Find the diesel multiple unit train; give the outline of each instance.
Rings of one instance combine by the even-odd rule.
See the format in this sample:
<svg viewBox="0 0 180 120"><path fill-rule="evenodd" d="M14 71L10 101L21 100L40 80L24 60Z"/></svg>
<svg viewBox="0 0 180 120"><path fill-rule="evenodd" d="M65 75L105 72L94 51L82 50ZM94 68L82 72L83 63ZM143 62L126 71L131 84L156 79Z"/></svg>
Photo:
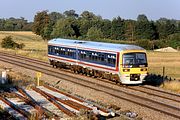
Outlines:
<svg viewBox="0 0 180 120"><path fill-rule="evenodd" d="M68 68L77 73L86 74L84 75L90 76L104 78L117 82L124 84L141 84L144 80L144 79L147 74L148 65L147 63L146 50L138 46L133 45L121 44L116 44L99 42L87 41L74 40L62 39L53 39L48 42L48 57L50 64L54 66L52 67Z"/></svg>

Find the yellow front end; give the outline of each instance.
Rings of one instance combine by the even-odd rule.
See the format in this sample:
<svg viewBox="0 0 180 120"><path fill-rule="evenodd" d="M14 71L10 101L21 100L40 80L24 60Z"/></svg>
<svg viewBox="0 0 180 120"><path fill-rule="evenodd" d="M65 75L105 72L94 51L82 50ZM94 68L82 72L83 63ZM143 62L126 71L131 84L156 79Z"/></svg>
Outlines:
<svg viewBox="0 0 180 120"><path fill-rule="evenodd" d="M124 51L120 53L120 63L119 67L120 71L119 78L120 76L120 82L123 84L142 84L144 80L144 79L147 75L148 66L147 65L147 61L146 52L143 50L127 50L129 51ZM140 61L141 60L141 62L136 62L138 61L138 59ZM124 63L128 61L129 63ZM140 60L138 58L138 57L141 58ZM130 63L131 60L132 63ZM132 57L133 56L135 57Z"/></svg>

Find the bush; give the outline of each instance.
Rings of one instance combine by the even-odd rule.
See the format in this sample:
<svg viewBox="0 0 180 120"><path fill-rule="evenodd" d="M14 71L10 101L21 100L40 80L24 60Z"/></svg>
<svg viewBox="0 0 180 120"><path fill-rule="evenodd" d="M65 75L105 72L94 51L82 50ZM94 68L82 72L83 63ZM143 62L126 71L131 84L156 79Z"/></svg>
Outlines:
<svg viewBox="0 0 180 120"><path fill-rule="evenodd" d="M3 48L16 49L22 49L26 46L22 43L19 44L13 41L11 36L8 36L4 38L3 39L1 43L1 47Z"/></svg>
<svg viewBox="0 0 180 120"><path fill-rule="evenodd" d="M144 48L148 50L152 50L153 49L153 45L152 41L144 39L142 40L135 41L137 42L135 44Z"/></svg>
<svg viewBox="0 0 180 120"><path fill-rule="evenodd" d="M164 40L157 40L153 42L154 46L154 49L158 49L166 47L168 47L167 42Z"/></svg>
<svg viewBox="0 0 180 120"><path fill-rule="evenodd" d="M176 49L177 48L180 46L180 33L176 33L176 34L169 35L167 41L169 46L170 46Z"/></svg>

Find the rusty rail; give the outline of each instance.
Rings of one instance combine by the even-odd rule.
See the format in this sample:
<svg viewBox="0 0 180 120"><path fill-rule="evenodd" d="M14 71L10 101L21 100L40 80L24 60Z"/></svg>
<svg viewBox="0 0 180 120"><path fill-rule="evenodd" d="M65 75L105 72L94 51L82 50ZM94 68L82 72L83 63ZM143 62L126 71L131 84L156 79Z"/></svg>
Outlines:
<svg viewBox="0 0 180 120"><path fill-rule="evenodd" d="M51 98L52 98L66 105L70 106L70 107L75 109L79 111L81 109L92 110L92 109L88 107L78 103L71 100L63 100L48 93L41 90L40 91L42 92Z"/></svg>
<svg viewBox="0 0 180 120"><path fill-rule="evenodd" d="M46 88L59 93L74 99L80 102L84 102L84 100L78 98L66 93L61 91L49 86L44 84L43 86Z"/></svg>
<svg viewBox="0 0 180 120"><path fill-rule="evenodd" d="M32 89L37 92L41 94L43 96L48 100L51 102L56 106L63 112L69 116L75 116L75 113L74 113L66 108L55 100L56 99L52 98L42 91L40 89L33 87Z"/></svg>
<svg viewBox="0 0 180 120"><path fill-rule="evenodd" d="M24 117L29 118L31 117L31 114L28 112L22 109L7 99L2 97L3 96L0 96L0 100L1 100L11 107L12 108L24 116Z"/></svg>
<svg viewBox="0 0 180 120"><path fill-rule="evenodd" d="M16 93L10 93L12 94L19 98L28 104L34 107L38 112L38 116L40 119L43 118L43 114L45 113L43 109L39 106L35 104L35 103L24 97Z"/></svg>
<svg viewBox="0 0 180 120"><path fill-rule="evenodd" d="M38 111L41 110L39 111L46 115L46 117L51 117L52 116L56 118L58 118L58 115L55 114L51 112L39 105L39 103L37 103L28 93L27 94L25 90L17 86L15 87L18 91L19 92L24 96L23 98L27 99L31 104L32 102L33 108L34 106L36 110L36 107Z"/></svg>
<svg viewBox="0 0 180 120"><path fill-rule="evenodd" d="M76 100L80 102L86 102L83 100L78 98L66 93L61 91L57 89L44 84L43 86L48 89L53 90L51 91L57 92L64 95ZM105 109L101 108L97 106L96 106L98 109L105 113L107 113L109 112Z"/></svg>

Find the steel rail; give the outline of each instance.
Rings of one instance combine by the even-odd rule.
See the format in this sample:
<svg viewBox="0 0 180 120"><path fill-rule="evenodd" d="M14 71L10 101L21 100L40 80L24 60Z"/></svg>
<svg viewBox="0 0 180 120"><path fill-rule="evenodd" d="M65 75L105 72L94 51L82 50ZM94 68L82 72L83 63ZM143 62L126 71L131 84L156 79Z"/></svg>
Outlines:
<svg viewBox="0 0 180 120"><path fill-rule="evenodd" d="M151 93L147 91L140 89L142 88L137 86L135 87L131 87L129 86L126 88L130 89L141 92L145 93L149 95L152 95L166 99L180 103L180 99L176 99L164 96L163 96L160 94L156 94L151 92ZM145 89L146 89L146 88L145 87ZM154 90L154 89L153 88L153 90ZM158 90L158 92L159 92L159 91Z"/></svg>
<svg viewBox="0 0 180 120"><path fill-rule="evenodd" d="M63 100L59 98L44 91L40 89L38 90L45 94L49 97L54 99L70 107L79 111L79 110L84 109L89 110L93 110L89 108L78 103L76 103L71 100Z"/></svg>
<svg viewBox="0 0 180 120"><path fill-rule="evenodd" d="M105 86L101 85L96 83L96 84L89 81L88 80L88 84L92 84L97 86L95 87L91 87L92 86L87 85L87 80L86 83L85 81L81 81L81 83L79 81L77 82L78 81L73 81L63 77L63 78L53 72L53 73L49 70L44 70L43 68L39 68L36 66L35 66L36 68L30 68L29 64L28 66L27 66L20 64L18 64L14 62L8 61L9 63L14 64L21 66L25 68L36 70L39 70L48 75L49 75L59 78L69 81L73 83L78 84L82 86L83 86L99 91L106 93L117 98L123 99L137 104L145 107L150 108L154 110L159 111L161 112L177 118L180 118L180 114L172 112L170 112L164 109L162 111L160 108L154 107L146 104L140 103L142 102L134 101L134 100L123 97L122 97L118 95L113 94L108 91L104 91L104 90L98 88L101 87L103 87L107 89L114 90L118 92L121 92L131 96L137 97L141 99L142 100L148 101L152 103L156 103L158 105L164 106L168 108L166 109L171 109L178 110L179 113L179 108L172 106L162 103L152 100L148 99L149 98L144 98L140 96L135 95L133 94L118 90ZM7 61L7 59L5 60L2 59L0 60ZM82 82L85 82L85 83L83 84ZM97 89L96 87L98 86L99 86Z"/></svg>
<svg viewBox="0 0 180 120"><path fill-rule="evenodd" d="M45 62L41 60L29 58L26 57L21 55L8 53L6 52L0 52L0 56L1 55L12 57L12 56L17 58L23 60L34 63L38 63L39 64L47 67L51 67L48 62ZM166 91L159 90L147 87L148 86L140 86L146 89L148 89L159 92L169 95L176 96L176 97L180 97L180 95L178 94L171 93ZM116 85L116 83L109 80L97 78L97 80L107 83L114 85ZM161 96L153 93L154 94L149 93L146 91L138 90L141 92L142 92L152 95L156 96L161 97ZM166 97L162 96L162 97L163 98L178 102L180 101L180 100L175 100L168 97ZM120 85L120 87L125 87L121 85ZM72 76L76 78L78 77ZM63 71L67 72L66 70ZM131 89L130 87L129 89ZM14 55L16 56L13 56Z"/></svg>
<svg viewBox="0 0 180 120"><path fill-rule="evenodd" d="M61 104L58 102L53 98L52 98L38 88L33 87L32 89L37 92L43 96L57 107L58 107L59 111L60 110L69 116L75 116L74 112L73 112L66 108Z"/></svg>
<svg viewBox="0 0 180 120"><path fill-rule="evenodd" d="M23 115L25 117L29 119L31 118L31 114L28 112L22 109L7 99L1 96L0 95L0 100L2 100L4 102L16 111Z"/></svg>
<svg viewBox="0 0 180 120"><path fill-rule="evenodd" d="M18 92L20 92L24 97L25 98L31 102L35 105L48 117L52 117L53 116L56 120L58 117L59 116L55 114L46 109L40 105L39 104L39 103L34 100L25 90L17 86L15 86L16 90L18 90Z"/></svg>
<svg viewBox="0 0 180 120"><path fill-rule="evenodd" d="M167 97L153 93L150 93L146 91L136 89L136 88L129 87L127 88L126 86L125 88L134 90L138 91L151 95L167 99L178 102L180 102L180 95L178 94L171 93L166 91L159 90L151 88L145 86L141 86L142 88L149 89L155 91L160 92L165 94L174 96L179 97L179 100L173 99L169 97ZM26 56L23 56L15 54L15 56L13 56L14 57L18 57L18 59L24 60L30 62L37 63L44 66L49 67L51 67L48 62L45 62L40 60L24 57ZM114 85L116 85L116 83L109 80L107 80L98 78L96 78L100 81ZM13 54L10 54L6 52L0 52L0 56L1 54L3 55L11 57ZM120 87L125 87L123 86L121 85ZM76 78L78 77L72 76ZM63 71L67 72L66 70Z"/></svg>
<svg viewBox="0 0 180 120"><path fill-rule="evenodd" d="M46 88L59 93L69 97L76 100L80 102L86 102L83 100L78 98L66 93L59 90L55 88L51 87L48 85L43 85L45 88L46 86ZM107 113L109 112L105 109L101 108L97 106L94 107L96 107L100 110L106 113Z"/></svg>

